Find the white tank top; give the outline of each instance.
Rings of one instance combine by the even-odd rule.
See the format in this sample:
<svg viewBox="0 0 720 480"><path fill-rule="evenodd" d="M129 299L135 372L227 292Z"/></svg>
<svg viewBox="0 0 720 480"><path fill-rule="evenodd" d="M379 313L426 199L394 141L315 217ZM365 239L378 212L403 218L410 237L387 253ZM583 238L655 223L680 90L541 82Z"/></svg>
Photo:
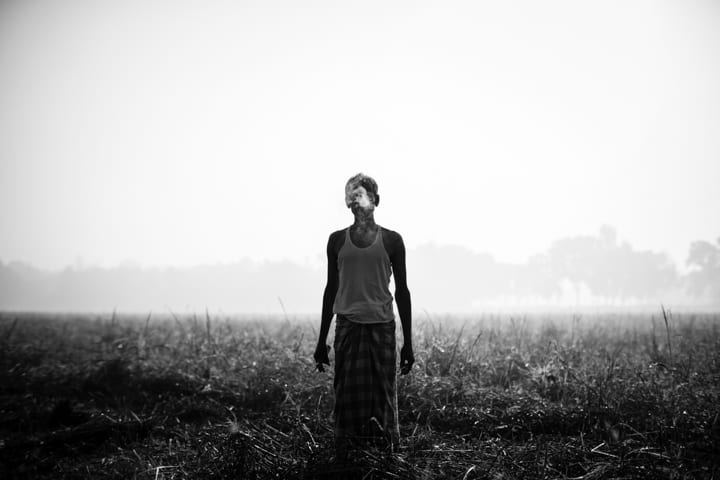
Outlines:
<svg viewBox="0 0 720 480"><path fill-rule="evenodd" d="M384 323L394 321L393 304L393 298L390 292L389 285L392 272L390 259L385 249L382 238L382 229L378 226L377 238L368 247L360 248L353 244L347 228L345 241L338 255L339 285L334 304L333 312L357 323Z"/></svg>

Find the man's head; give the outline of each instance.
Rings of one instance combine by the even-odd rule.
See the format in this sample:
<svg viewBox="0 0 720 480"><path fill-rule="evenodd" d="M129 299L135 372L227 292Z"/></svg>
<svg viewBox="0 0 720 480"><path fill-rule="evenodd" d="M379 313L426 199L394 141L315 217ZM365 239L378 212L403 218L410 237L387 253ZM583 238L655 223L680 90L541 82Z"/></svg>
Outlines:
<svg viewBox="0 0 720 480"><path fill-rule="evenodd" d="M380 198L378 192L378 185L374 179L362 173L358 173L347 181L345 188L345 196L346 206L352 209L353 204L361 208L368 210L372 210L379 205Z"/></svg>

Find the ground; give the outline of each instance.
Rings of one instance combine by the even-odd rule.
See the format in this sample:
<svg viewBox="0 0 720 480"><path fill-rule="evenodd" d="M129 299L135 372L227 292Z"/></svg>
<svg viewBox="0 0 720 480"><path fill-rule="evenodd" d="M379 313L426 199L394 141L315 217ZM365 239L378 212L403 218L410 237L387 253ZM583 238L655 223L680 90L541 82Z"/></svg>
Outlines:
<svg viewBox="0 0 720 480"><path fill-rule="evenodd" d="M345 465L334 460L332 429L332 372L314 372L312 357L318 319L167 314L162 316L0 314L0 478L194 478L305 478L471 479L556 478L720 478L720 315L660 312L654 314L556 315L479 315L475 317L428 316L415 321L415 370L398 381L402 441L400 451L392 455L376 450L359 451Z"/></svg>

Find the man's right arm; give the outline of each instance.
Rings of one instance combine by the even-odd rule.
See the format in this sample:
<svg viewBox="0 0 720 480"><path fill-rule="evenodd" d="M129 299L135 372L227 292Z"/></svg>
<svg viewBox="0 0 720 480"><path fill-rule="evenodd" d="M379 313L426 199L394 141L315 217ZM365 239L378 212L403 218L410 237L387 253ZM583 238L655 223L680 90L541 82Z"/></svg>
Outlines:
<svg viewBox="0 0 720 480"><path fill-rule="evenodd" d="M320 331L317 345L314 357L319 371L323 371L322 364L330 365L326 343L333 314L333 307L339 284L338 261L337 257L338 253L338 236L342 231L330 235L326 249L328 262L327 277L327 281L323 296Z"/></svg>

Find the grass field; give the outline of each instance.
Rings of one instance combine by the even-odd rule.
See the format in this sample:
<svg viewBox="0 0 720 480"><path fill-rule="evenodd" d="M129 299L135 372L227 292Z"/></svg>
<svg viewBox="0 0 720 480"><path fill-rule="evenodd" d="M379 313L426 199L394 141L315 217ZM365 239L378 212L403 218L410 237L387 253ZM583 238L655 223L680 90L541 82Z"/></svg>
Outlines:
<svg viewBox="0 0 720 480"><path fill-rule="evenodd" d="M332 462L332 374L314 372L311 356L316 340L317 318L247 318L204 315L154 317L0 314L0 478L17 478L233 478L415 478L419 479L608 478L720 478L720 315L673 314L659 310L655 315L538 316L423 317L416 319L414 344L417 363L411 374L398 380L402 445L399 453L392 456L373 450L359 452L349 467Z"/></svg>

